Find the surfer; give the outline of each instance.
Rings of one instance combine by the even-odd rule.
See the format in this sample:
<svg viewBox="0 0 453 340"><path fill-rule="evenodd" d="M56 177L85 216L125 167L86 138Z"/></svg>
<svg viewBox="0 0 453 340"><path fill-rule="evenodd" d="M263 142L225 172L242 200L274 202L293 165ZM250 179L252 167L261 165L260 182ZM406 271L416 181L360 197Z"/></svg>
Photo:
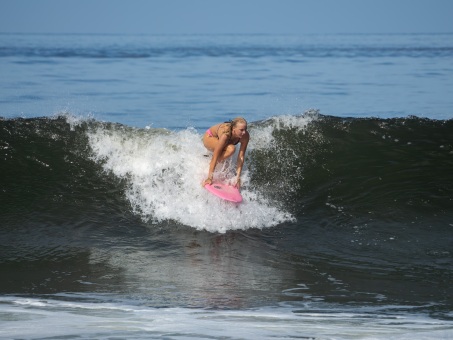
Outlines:
<svg viewBox="0 0 453 340"><path fill-rule="evenodd" d="M247 128L247 123L245 119L241 117L237 117L231 121L217 124L209 128L205 133L203 137L204 146L209 150L213 152L212 158L210 163L208 175L207 179L203 181L203 187L207 184L212 184L214 172L217 163L222 161L233 155L235 151L235 145L240 144L240 149L238 155L237 161L236 182L235 187L240 188L241 183L240 178L246 150L250 137Z"/></svg>

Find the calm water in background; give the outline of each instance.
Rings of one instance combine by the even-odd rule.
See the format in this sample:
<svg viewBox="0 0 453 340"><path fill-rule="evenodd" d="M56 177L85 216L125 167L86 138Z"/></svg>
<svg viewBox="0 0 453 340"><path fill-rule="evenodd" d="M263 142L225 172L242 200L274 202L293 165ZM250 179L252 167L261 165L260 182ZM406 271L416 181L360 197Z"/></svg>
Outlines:
<svg viewBox="0 0 453 340"><path fill-rule="evenodd" d="M1 165L0 264L0 338L170 338L213 338L430 339L453 338L453 234L453 96L453 35L381 35L237 36L5 35L0 35L0 158ZM200 185L209 163L200 141L202 131L208 126L241 114L249 120L251 137L244 174L243 205L234 205L213 199ZM232 177L235 162L225 162L216 176Z"/></svg>
<svg viewBox="0 0 453 340"><path fill-rule="evenodd" d="M214 36L24 35L1 35L0 58L2 96L0 106L0 115L5 117L28 116L47 116L63 110L78 114L93 114L95 118L138 126L150 125L168 128L204 127L225 117L244 115L253 121L281 114L300 114L309 109L318 109L322 114L341 116L368 116L389 117L413 115L439 119L451 118L453 78L453 35L329 35L283 36L262 35L246 36L228 35Z"/></svg>

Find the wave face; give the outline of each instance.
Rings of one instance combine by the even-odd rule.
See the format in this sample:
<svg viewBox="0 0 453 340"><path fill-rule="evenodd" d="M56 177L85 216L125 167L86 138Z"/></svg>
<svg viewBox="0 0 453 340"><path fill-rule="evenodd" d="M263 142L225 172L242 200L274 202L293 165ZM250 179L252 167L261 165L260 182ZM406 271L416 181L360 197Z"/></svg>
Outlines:
<svg viewBox="0 0 453 340"><path fill-rule="evenodd" d="M310 113L300 116L281 116L250 124L252 140L248 151L242 191L246 204L234 205L215 199L200 186L210 160L200 141L201 136L194 128L176 132L161 129L137 129L120 125L65 117L34 119L1 120L2 173L2 187L5 193L4 211L16 216L29 212L55 215L61 218L77 211L105 214L106 210L123 211L130 209L144 220L157 224L172 221L199 229L220 232L236 229L264 228L307 218L341 226L357 219L365 221L398 222L414 226L424 219L443 222L446 228L451 227L450 215L452 210L453 121L437 121L412 117L401 119L343 119ZM217 179L228 180L234 176L235 157L218 166Z"/></svg>
<svg viewBox="0 0 453 340"><path fill-rule="evenodd" d="M296 216L310 208L318 209L321 204L347 215L370 215L385 220L392 218L401 221L413 221L414 215L427 216L449 214L452 205L451 196L452 183L450 174L453 167L453 121L436 121L412 117L400 119L346 119L322 116L318 116L302 129L297 125L301 122L295 117L290 117L297 122L286 121L282 118L270 120L273 140L264 150L251 152L253 161L253 185L257 188L268 187L279 196L286 196L288 202L292 201Z"/></svg>

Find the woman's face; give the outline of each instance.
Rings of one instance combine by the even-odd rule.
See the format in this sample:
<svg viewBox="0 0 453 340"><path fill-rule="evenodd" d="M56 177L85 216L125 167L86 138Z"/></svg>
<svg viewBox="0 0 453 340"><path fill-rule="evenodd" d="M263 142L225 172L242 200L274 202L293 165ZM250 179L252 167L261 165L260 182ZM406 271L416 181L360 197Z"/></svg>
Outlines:
<svg viewBox="0 0 453 340"><path fill-rule="evenodd" d="M233 128L233 135L238 138L242 138L242 137L247 131L247 125L248 124L239 122L239 123L235 124L237 125Z"/></svg>

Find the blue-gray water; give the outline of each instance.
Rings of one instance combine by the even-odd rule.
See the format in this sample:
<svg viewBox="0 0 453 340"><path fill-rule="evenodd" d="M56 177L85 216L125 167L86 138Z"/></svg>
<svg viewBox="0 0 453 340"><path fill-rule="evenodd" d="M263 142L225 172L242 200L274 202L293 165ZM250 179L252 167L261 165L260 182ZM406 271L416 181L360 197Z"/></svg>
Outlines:
<svg viewBox="0 0 453 340"><path fill-rule="evenodd" d="M374 35L245 36L1 35L0 40L0 174L0 338L18 339L77 338L179 339L200 338L260 339L267 338L366 339L448 339L453 337L453 288L453 178L453 35ZM235 205L213 197L199 185L206 174L209 160L199 139L206 126L240 115L248 119L251 137L243 177L244 204ZM234 163L227 162L220 167L225 176L231 176Z"/></svg>

